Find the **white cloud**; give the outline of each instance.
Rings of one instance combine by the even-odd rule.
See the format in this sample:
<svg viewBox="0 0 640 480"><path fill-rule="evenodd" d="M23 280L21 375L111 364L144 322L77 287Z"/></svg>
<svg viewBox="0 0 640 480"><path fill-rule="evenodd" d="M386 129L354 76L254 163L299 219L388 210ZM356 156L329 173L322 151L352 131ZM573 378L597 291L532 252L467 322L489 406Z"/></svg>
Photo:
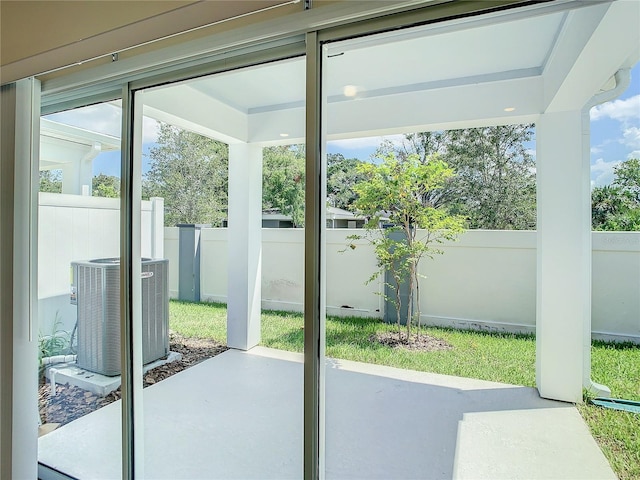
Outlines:
<svg viewBox="0 0 640 480"><path fill-rule="evenodd" d="M603 149L599 147L591 147L590 152L592 154L599 154L603 152Z"/></svg>
<svg viewBox="0 0 640 480"><path fill-rule="evenodd" d="M150 117L143 117L142 133L143 137L142 141L143 145L150 143L156 143L158 139L158 135L159 123L154 119Z"/></svg>
<svg viewBox="0 0 640 480"><path fill-rule="evenodd" d="M634 149L640 149L640 128L636 126L631 126L623 129L623 143L627 146Z"/></svg>
<svg viewBox="0 0 640 480"><path fill-rule="evenodd" d="M615 100L593 107L590 112L590 117L591 121L596 121L603 118L609 118L623 122L640 119L640 94L621 100Z"/></svg>
<svg viewBox="0 0 640 480"><path fill-rule="evenodd" d="M591 165L591 170L592 186L601 186L610 184L614 178L614 168L621 162L617 161L607 162L600 158L595 161L595 163Z"/></svg>

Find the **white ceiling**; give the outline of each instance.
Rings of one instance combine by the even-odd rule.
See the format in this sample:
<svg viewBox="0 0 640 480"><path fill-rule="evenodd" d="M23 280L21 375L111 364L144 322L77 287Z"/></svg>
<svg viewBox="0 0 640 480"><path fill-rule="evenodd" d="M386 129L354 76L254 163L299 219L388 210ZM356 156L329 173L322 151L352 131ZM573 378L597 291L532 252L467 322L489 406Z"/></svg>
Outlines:
<svg viewBox="0 0 640 480"><path fill-rule="evenodd" d="M552 105L559 95L568 98L580 108L623 64L637 61L638 50L633 44L638 32L611 32L597 43L597 29L613 23L623 30L635 11L623 2L618 5L565 2L575 10L559 10L548 5L505 13L418 27L328 44L324 48L324 85L327 104L327 128L329 139L479 125L532 121ZM233 71L154 90L145 95L145 103L162 118L189 128L197 122L199 131L225 141L244 141L267 144L301 141L304 134L305 65L302 57ZM573 65L587 61L594 73L587 78L571 76ZM355 95L345 96L344 86L355 86ZM580 82L580 89L566 84L567 79ZM571 92L579 90L582 96L571 97ZM631 30L639 21L631 19ZM514 107L515 111L505 112L505 107Z"/></svg>
<svg viewBox="0 0 640 480"><path fill-rule="evenodd" d="M244 113L249 113L252 109L276 106L303 101L305 93L305 64L303 58L297 58L224 73L198 80L189 82L189 86L211 97L216 98L229 106Z"/></svg>
<svg viewBox="0 0 640 480"><path fill-rule="evenodd" d="M329 95L341 95L343 86L348 84L360 86L366 92L373 92L380 89L395 91L429 88L429 83L439 82L440 86L474 83L482 76L497 79L503 79L522 75L518 70L527 70L529 75L540 73L564 18L564 12L541 17L531 18L501 24L432 35L428 26L411 29L393 37L393 41L382 44L378 42L380 35L369 39L370 44L361 41L356 48L349 48L349 41L331 45L328 50L327 80Z"/></svg>
<svg viewBox="0 0 640 480"><path fill-rule="evenodd" d="M347 85L358 86L360 97L419 90L431 88L534 75L540 75L567 13L561 12L540 17L528 18L502 24L473 28L431 36L432 26L410 28L399 33L370 36L354 42L350 40L331 44L325 49L326 86L329 99L336 101L343 97L343 88ZM189 86L244 113L252 113L300 106L305 94L305 67L303 57L229 72L189 82Z"/></svg>

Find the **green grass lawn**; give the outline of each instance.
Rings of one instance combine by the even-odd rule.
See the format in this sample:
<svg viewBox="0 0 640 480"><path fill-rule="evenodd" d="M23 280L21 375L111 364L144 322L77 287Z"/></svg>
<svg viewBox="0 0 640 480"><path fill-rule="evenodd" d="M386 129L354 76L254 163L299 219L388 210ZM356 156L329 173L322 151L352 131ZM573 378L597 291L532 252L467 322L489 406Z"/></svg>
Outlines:
<svg viewBox="0 0 640 480"><path fill-rule="evenodd" d="M450 350L427 352L415 352L395 349L372 342L368 338L377 332L395 329L377 320L353 317L345 318L328 317L326 324L326 355L331 357L430 372L529 386L535 386L535 340L533 336L497 334L425 327L424 332L444 340L454 347ZM605 409L588 404L577 406L620 480L640 479L640 415ZM592 377L594 381L610 386L614 397L640 401L640 346L609 344L595 341L592 348ZM211 338L226 343L226 306L222 304L197 304L172 301L170 308L170 329L188 337ZM262 345L283 350L303 352L303 319L301 314L265 310L262 315Z"/></svg>

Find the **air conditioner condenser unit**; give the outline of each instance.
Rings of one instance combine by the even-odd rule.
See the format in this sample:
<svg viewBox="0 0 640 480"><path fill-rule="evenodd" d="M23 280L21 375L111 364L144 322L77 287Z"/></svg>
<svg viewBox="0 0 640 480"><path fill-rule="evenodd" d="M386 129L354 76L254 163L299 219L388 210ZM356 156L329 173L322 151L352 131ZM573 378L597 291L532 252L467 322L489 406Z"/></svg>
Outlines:
<svg viewBox="0 0 640 480"><path fill-rule="evenodd" d="M120 348L120 263L118 258L104 258L87 261L72 262L72 302L77 303L77 366L93 372L109 376L121 375ZM169 349L168 320L169 316L168 259L142 259L142 335L143 363L147 364L168 355Z"/></svg>

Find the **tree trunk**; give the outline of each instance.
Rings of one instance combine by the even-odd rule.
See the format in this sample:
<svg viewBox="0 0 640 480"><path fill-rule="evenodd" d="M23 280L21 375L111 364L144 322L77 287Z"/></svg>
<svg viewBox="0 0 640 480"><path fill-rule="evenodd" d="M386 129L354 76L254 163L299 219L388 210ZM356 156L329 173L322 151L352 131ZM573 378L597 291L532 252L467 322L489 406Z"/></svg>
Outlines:
<svg viewBox="0 0 640 480"><path fill-rule="evenodd" d="M396 284L395 286L396 304L397 326L398 328L398 337L400 340L401 326L401 308L400 285L400 280L399 275L395 277Z"/></svg>
<svg viewBox="0 0 640 480"><path fill-rule="evenodd" d="M420 308L419 285L419 279L418 277L417 264L414 272L415 278L415 292L416 306L415 310L417 318L417 339L420 340L420 331L421 323Z"/></svg>

